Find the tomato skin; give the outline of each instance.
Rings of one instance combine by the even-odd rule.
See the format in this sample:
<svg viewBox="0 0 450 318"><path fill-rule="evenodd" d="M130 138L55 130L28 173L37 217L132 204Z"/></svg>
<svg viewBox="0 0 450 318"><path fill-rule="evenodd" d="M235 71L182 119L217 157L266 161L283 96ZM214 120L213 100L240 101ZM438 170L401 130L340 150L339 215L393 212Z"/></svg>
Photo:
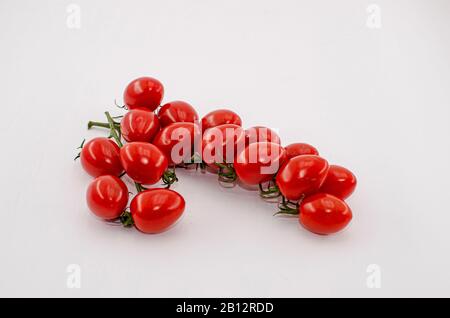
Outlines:
<svg viewBox="0 0 450 318"><path fill-rule="evenodd" d="M197 124L185 122L178 123L174 123L167 126L160 130L158 134L154 138L152 143L160 149L165 155L169 161L170 164L179 164L185 161L189 161L194 154L194 151L200 150L201 137L201 133L199 128ZM172 158L172 151L174 147L187 138L190 138L189 142L191 146L191 153L184 154L184 150L181 149L179 158Z"/></svg>
<svg viewBox="0 0 450 318"><path fill-rule="evenodd" d="M324 235L332 234L340 231L348 225L352 218L352 212L349 206L342 200L332 195L323 193L318 193L304 199L299 206L299 223L308 230L314 233Z"/></svg>
<svg viewBox="0 0 450 318"><path fill-rule="evenodd" d="M318 156L312 155L301 155L293 158L286 162L280 169L276 177L276 182L282 195L289 200L297 200L301 199L303 195L311 194L317 191L323 183L327 174L329 167L328 162L324 159Z"/></svg>
<svg viewBox="0 0 450 318"><path fill-rule="evenodd" d="M173 123L180 122L185 122L198 123L199 118L198 114L192 106L186 102L182 101L173 101L163 105L159 111L158 114L161 126L161 127L165 127Z"/></svg>
<svg viewBox="0 0 450 318"><path fill-rule="evenodd" d="M202 128L202 132L212 127L213 127L225 124L232 124L242 126L242 122L240 117L234 112L230 110L226 109L219 109L211 112L207 114L202 118L201 122Z"/></svg>
<svg viewBox="0 0 450 318"><path fill-rule="evenodd" d="M129 177L138 183L145 184L154 184L158 182L168 167L168 161L165 155L155 146L149 143L141 142L132 142L124 145L120 150L120 159L125 170Z"/></svg>
<svg viewBox="0 0 450 318"><path fill-rule="evenodd" d="M203 133L202 144L203 161L213 169L217 169L216 163L233 163L237 155L238 148L240 147L245 148L245 131L240 126L232 124L225 124L217 126L208 129ZM229 152L231 158L227 158L227 151ZM215 137L222 138L217 141L216 142ZM216 153L220 160L216 160ZM233 157L231 157L231 151L233 151Z"/></svg>
<svg viewBox="0 0 450 318"><path fill-rule="evenodd" d="M130 207L130 211L136 228L142 232L150 234L163 232L176 222L184 212L185 206L185 199L178 193L169 189L149 189L136 195L131 202Z"/></svg>
<svg viewBox="0 0 450 318"><path fill-rule="evenodd" d="M153 112L136 109L127 112L123 118L120 125L123 138L128 142L140 141L145 142L150 142L159 130L160 128L159 119Z"/></svg>
<svg viewBox="0 0 450 318"><path fill-rule="evenodd" d="M274 131L269 128L262 126L255 126L245 130L246 138L246 145L249 145L250 143L257 142L271 142L279 144L281 144L281 141L279 136Z"/></svg>
<svg viewBox="0 0 450 318"><path fill-rule="evenodd" d="M91 182L86 193L86 198L89 209L98 217L107 220L112 220L118 218L125 209L127 205L129 196L128 188L122 180L115 176L109 175L104 175L98 177Z"/></svg>
<svg viewBox="0 0 450 318"><path fill-rule="evenodd" d="M238 177L244 184L251 185L255 185L272 180L279 167L281 167L286 159L285 151L283 147L276 143L262 142L254 143L249 145L237 155L233 166ZM275 170L271 171L274 173L266 173L266 171L261 171L261 168L267 168L271 165Z"/></svg>
<svg viewBox="0 0 450 318"><path fill-rule="evenodd" d="M319 155L319 153L316 148L308 144L304 143L294 143L285 147L286 151L287 158L290 159L297 156L302 155Z"/></svg>
<svg viewBox="0 0 450 318"><path fill-rule="evenodd" d="M356 187L357 180L354 174L349 170L341 166L335 165L330 165L329 170L324 182L321 187L319 191L325 193L333 195L343 200L349 197L354 191Z"/></svg>
<svg viewBox="0 0 450 318"><path fill-rule="evenodd" d="M90 176L96 177L109 174L117 176L121 174L123 170L120 160L120 147L113 141L104 137L97 137L87 142L83 147L80 154L80 160L83 168Z"/></svg>
<svg viewBox="0 0 450 318"><path fill-rule="evenodd" d="M164 88L161 82L154 78L148 77L141 77L134 80L128 84L124 92L124 101L129 110L134 109L139 107L143 107L153 111L159 106L162 100L164 93Z"/></svg>

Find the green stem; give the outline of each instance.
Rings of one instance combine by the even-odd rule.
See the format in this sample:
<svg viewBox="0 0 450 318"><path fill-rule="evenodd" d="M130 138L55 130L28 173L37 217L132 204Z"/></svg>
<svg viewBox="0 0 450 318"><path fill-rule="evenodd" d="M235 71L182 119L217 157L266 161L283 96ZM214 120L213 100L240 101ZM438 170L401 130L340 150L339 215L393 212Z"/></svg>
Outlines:
<svg viewBox="0 0 450 318"><path fill-rule="evenodd" d="M123 145L117 132L115 125L115 123L109 112L107 111L105 114L108 120L111 136L114 138L119 147L122 147Z"/></svg>
<svg viewBox="0 0 450 318"><path fill-rule="evenodd" d="M99 127L106 128L110 129L110 124L108 123L92 121L89 121L87 125L89 130L90 129L93 127ZM120 127L120 124L116 122L114 122L115 127Z"/></svg>
<svg viewBox="0 0 450 318"><path fill-rule="evenodd" d="M117 134L117 129L115 125L116 124L111 116L109 112L105 112L105 114L108 120L108 124L110 129L110 133L111 135L115 140L119 147L123 147L123 143L121 141L118 132ZM135 186L137 190L138 193L143 191L144 189L140 183L135 182Z"/></svg>

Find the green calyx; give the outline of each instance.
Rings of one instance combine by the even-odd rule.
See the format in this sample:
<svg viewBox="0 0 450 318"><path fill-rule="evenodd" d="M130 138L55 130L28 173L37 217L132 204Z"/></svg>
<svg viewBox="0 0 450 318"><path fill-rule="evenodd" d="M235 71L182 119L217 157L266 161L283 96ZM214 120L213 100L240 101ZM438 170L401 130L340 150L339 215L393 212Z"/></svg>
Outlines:
<svg viewBox="0 0 450 318"><path fill-rule="evenodd" d="M120 215L119 219L123 226L126 227L130 227L134 225L134 222L131 214L129 211L125 211Z"/></svg>
<svg viewBox="0 0 450 318"><path fill-rule="evenodd" d="M279 211L273 215L285 215L298 216L299 214L299 207L304 197L303 195L298 202L294 202L287 200L283 195L281 201L278 205L278 207Z"/></svg>
<svg viewBox="0 0 450 318"><path fill-rule="evenodd" d="M83 139L82 143L81 144L77 149L82 149L85 143L86 139ZM75 162L78 158L80 158L81 154L81 150L74 159Z"/></svg>
<svg viewBox="0 0 450 318"><path fill-rule="evenodd" d="M219 167L218 178L220 182L229 183L234 183L237 179L237 175L233 166L231 163L227 164L219 163L215 163L215 165Z"/></svg>
<svg viewBox="0 0 450 318"><path fill-rule="evenodd" d="M277 198L278 197L281 195L280 191L278 187L274 181L272 186L272 182L269 182L267 189L264 189L262 184L259 184L260 194L261 197L265 199Z"/></svg>
<svg viewBox="0 0 450 318"><path fill-rule="evenodd" d="M170 186L174 183L178 181L178 179L176 175L175 169L169 169L165 171L162 177L163 184L166 185L166 188L170 188Z"/></svg>

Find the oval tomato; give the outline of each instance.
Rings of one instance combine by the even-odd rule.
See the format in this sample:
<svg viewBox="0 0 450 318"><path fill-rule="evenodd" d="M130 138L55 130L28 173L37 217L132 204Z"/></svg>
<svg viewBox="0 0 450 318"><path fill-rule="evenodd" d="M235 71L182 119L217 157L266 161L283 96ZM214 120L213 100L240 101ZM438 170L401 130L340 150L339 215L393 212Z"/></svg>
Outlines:
<svg viewBox="0 0 450 318"><path fill-rule="evenodd" d="M168 161L165 155L155 146L149 143L141 142L132 142L124 145L120 150L120 159L125 170L129 177L138 183L145 184L154 184L158 182L168 167Z"/></svg>
<svg viewBox="0 0 450 318"><path fill-rule="evenodd" d="M88 206L95 215L106 220L112 220L118 218L125 209L128 202L129 192L124 182L116 176L108 175L105 175L98 177L91 182L87 190L86 197Z"/></svg>
<svg viewBox="0 0 450 318"><path fill-rule="evenodd" d="M281 142L280 138L274 131L269 128L262 126L255 126L245 130L246 138L246 145L248 145L255 142L272 142L274 143L281 144Z"/></svg>
<svg viewBox="0 0 450 318"><path fill-rule="evenodd" d="M124 95L124 101L128 109L134 109L139 107L143 107L153 111L159 106L162 100L164 93L164 88L161 82L154 78L148 77L141 77L134 80L128 84L125 90Z"/></svg>
<svg viewBox="0 0 450 318"><path fill-rule="evenodd" d="M285 160L286 157L284 149L279 144L267 142L260 142L256 143L252 143L237 155L233 166L237 175L242 182L249 185L257 185L271 180Z"/></svg>
<svg viewBox="0 0 450 318"><path fill-rule="evenodd" d="M341 199L345 199L352 194L356 187L357 181L355 176L352 172L345 168L337 165L330 165L330 167L324 182L321 187L319 191L333 195Z"/></svg>
<svg viewBox="0 0 450 318"><path fill-rule="evenodd" d="M159 133L154 137L153 144L156 146L163 152L168 159L170 164L179 164L183 162L190 162L193 155L199 150L201 141L201 134L198 125L193 123L182 122L180 123L174 123L161 129Z"/></svg>
<svg viewBox="0 0 450 318"><path fill-rule="evenodd" d="M301 155L293 158L286 162L280 169L276 177L276 183L283 196L289 200L299 200L304 196L315 192L320 188L324 181L329 168L328 163L326 160L318 156L312 155Z"/></svg>
<svg viewBox="0 0 450 318"><path fill-rule="evenodd" d="M285 147L287 158L290 159L297 156L302 155L319 155L319 153L316 148L308 144L304 143L294 143Z"/></svg>
<svg viewBox="0 0 450 318"><path fill-rule="evenodd" d="M183 101L175 101L164 104L159 111L158 114L160 121L161 127L165 127L173 123L180 122L186 122L197 123L199 119L198 115L194 108L189 104Z"/></svg>
<svg viewBox="0 0 450 318"><path fill-rule="evenodd" d="M202 147L203 161L211 167L216 168L218 167L214 163L233 163L240 146L242 151L245 147L245 131L240 126L232 124L223 124L206 130L203 135L202 142Z"/></svg>
<svg viewBox="0 0 450 318"><path fill-rule="evenodd" d="M117 176L121 174L123 170L120 160L120 148L115 142L107 138L99 137L91 140L84 145L80 154L80 160L83 168L90 176L96 177L109 174Z"/></svg>
<svg viewBox="0 0 450 318"><path fill-rule="evenodd" d="M325 235L335 233L340 231L348 225L352 218L352 212L348 205L342 200L332 195L323 193L319 193L303 199L299 207L299 222L308 230L317 234Z"/></svg>
<svg viewBox="0 0 450 318"><path fill-rule="evenodd" d="M202 132L212 127L213 127L225 124L232 124L242 126L242 122L240 117L234 112L230 110L226 109L219 109L211 112L207 114L202 118L201 123L202 127Z"/></svg>
<svg viewBox="0 0 450 318"><path fill-rule="evenodd" d="M159 233L167 229L177 221L185 210L185 201L183 197L175 191L168 189L149 189L136 195L131 202L130 207L131 216L137 229L145 233Z"/></svg>
<svg viewBox="0 0 450 318"><path fill-rule="evenodd" d="M153 112L135 109L127 112L123 118L120 125L123 138L128 142L140 141L145 142L150 142L158 131L160 127L158 118Z"/></svg>

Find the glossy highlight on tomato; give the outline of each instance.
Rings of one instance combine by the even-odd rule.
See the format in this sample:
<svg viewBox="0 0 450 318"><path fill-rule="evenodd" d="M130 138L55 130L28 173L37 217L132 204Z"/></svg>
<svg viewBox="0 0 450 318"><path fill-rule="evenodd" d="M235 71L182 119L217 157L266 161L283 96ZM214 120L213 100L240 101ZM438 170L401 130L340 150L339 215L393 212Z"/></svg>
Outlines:
<svg viewBox="0 0 450 318"><path fill-rule="evenodd" d="M272 180L274 175L275 175L286 159L285 150L278 143L262 142L253 143L248 146L238 154L233 165L233 166L238 177L244 184L251 185L257 185Z"/></svg>
<svg viewBox="0 0 450 318"><path fill-rule="evenodd" d="M354 191L356 187L357 181L355 175L349 170L341 166L335 165L330 165L330 167L324 182L321 187L319 191L333 195L341 199L345 199L349 197Z"/></svg>
<svg viewBox="0 0 450 318"><path fill-rule="evenodd" d="M158 117L152 112L138 109L134 109L127 112L124 116L120 124L122 136L128 142L142 141L143 142L150 142L159 130L160 126Z"/></svg>
<svg viewBox="0 0 450 318"><path fill-rule="evenodd" d="M340 231L346 227L350 222L352 218L352 212L349 206L342 200L332 195L323 193L319 193L303 199L299 207L299 223L308 230L314 233L324 235L332 234Z"/></svg>
<svg viewBox="0 0 450 318"><path fill-rule="evenodd" d="M128 202L129 194L128 189L123 181L116 176L108 175L104 175L98 177L91 182L86 193L86 198L89 209L98 217L107 220L112 220L118 218L126 208Z"/></svg>
<svg viewBox="0 0 450 318"><path fill-rule="evenodd" d="M317 191L323 183L327 174L329 167L328 162L324 159L318 156L312 155L301 155L288 160L280 169L276 177L276 183L282 195L289 200L299 200L305 195L311 194Z"/></svg>
<svg viewBox="0 0 450 318"><path fill-rule="evenodd" d="M160 121L161 127L165 127L171 124L179 122L185 122L198 123L199 117L196 111L191 105L186 102L182 101L173 101L163 105L159 111L158 114Z"/></svg>
<svg viewBox="0 0 450 318"><path fill-rule="evenodd" d="M213 127L225 124L232 124L242 126L242 122L240 117L234 112L230 110L226 109L219 109L211 112L207 114L202 118L201 122L202 128L202 132L212 127Z"/></svg>
<svg viewBox="0 0 450 318"><path fill-rule="evenodd" d="M167 126L160 130L153 140L153 144L159 148L165 155L168 159L170 164L179 164L185 162L190 162L194 153L200 150L201 140L201 133L197 124L185 122L181 122L179 123L174 123Z"/></svg>
<svg viewBox="0 0 450 318"><path fill-rule="evenodd" d="M154 78L148 77L141 77L136 79L129 83L124 92L124 101L128 109L133 109L141 107L154 111L160 104L164 95L164 88L161 82Z"/></svg>
<svg viewBox="0 0 450 318"><path fill-rule="evenodd" d="M166 157L157 147L152 144L143 142L132 142L124 145L120 150L120 158L123 166L128 176L138 183L151 185L157 183L161 178L168 167L168 161Z"/></svg>
<svg viewBox="0 0 450 318"><path fill-rule="evenodd" d="M91 176L96 177L109 174L117 176L121 174L123 170L120 160L120 149L114 141L104 137L97 137L87 142L83 147L80 154L80 158L83 169Z"/></svg>
<svg viewBox="0 0 450 318"><path fill-rule="evenodd" d="M319 154L318 150L314 147L308 144L304 143L294 143L285 147L287 158L290 159L300 155L319 155Z"/></svg>
<svg viewBox="0 0 450 318"><path fill-rule="evenodd" d="M165 231L179 219L183 213L185 208L185 199L178 193L169 189L151 189L138 193L130 203L130 211L136 228L142 232L150 234L159 233Z"/></svg>
<svg viewBox="0 0 450 318"><path fill-rule="evenodd" d="M279 144L281 144L281 142L280 138L277 133L271 129L263 126L255 126L245 130L246 140L246 145L249 145L250 143L259 142L271 142Z"/></svg>

